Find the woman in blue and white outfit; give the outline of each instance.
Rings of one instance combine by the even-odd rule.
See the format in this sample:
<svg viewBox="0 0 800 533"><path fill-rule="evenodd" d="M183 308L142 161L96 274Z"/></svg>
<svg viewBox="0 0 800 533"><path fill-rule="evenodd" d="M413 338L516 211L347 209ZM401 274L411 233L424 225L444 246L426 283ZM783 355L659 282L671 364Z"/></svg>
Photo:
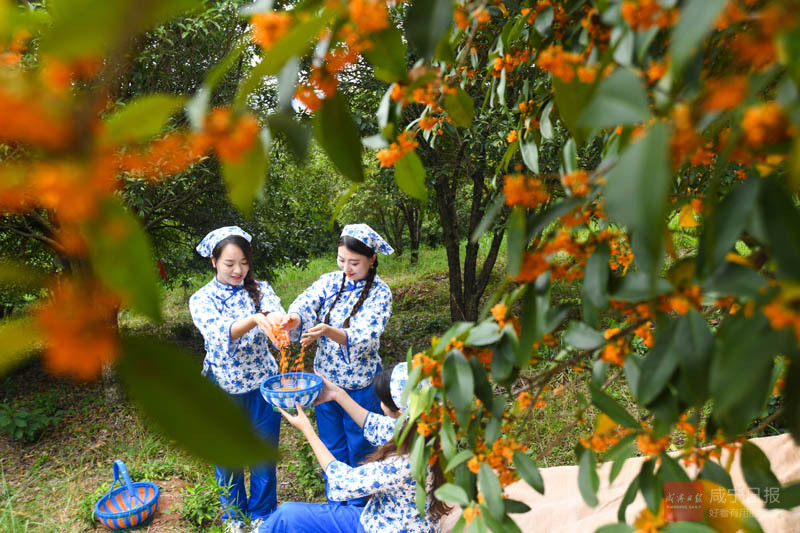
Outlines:
<svg viewBox="0 0 800 533"><path fill-rule="evenodd" d="M278 348L280 343L273 335L271 327L278 325L285 317L279 298L267 282L255 280L252 270L251 236L235 225L216 229L208 234L196 248L201 257L209 257L215 272L214 278L190 297L189 305L193 321L204 338L206 353L203 365L203 375L216 384L245 412L258 434L277 447L281 417L263 399L259 390L260 383L268 377L278 373L278 366L269 349L269 341ZM243 471L215 466L217 486L221 488L220 494L226 531L243 531L244 519L248 518L256 522L263 520L275 510L277 504L275 463L266 463L250 466L250 498L246 495Z"/></svg>
<svg viewBox="0 0 800 533"><path fill-rule="evenodd" d="M363 426L363 435L376 446L381 446L361 466L353 467L336 460L317 435L300 406L296 415L281 412L287 420L304 434L327 476L327 496L330 502L349 500L359 497L370 497L365 506L286 502L257 529L258 533L347 533L354 532L385 533L433 533L439 530L439 520L449 509L433 496L433 492L444 483L444 477L438 463L427 468L425 515L421 517L416 506L416 482L412 477L408 449L416 428L410 428L407 438L398 448L392 438L393 426L405 407L401 401L403 389L408 379L407 363L402 363L380 373L375 381L374 388L380 399L384 415L368 411L355 402L346 391L327 380L317 401L338 404L358 426ZM326 404L318 403L317 409Z"/></svg>
<svg viewBox="0 0 800 533"><path fill-rule="evenodd" d="M289 307L289 314L283 325L284 329L297 329L302 332L301 343L305 346L316 340L318 345L314 362L314 371L345 390L354 401L369 411L380 412L379 401L372 387L373 379L381 371L380 337L391 314L392 296L388 285L377 275L378 253L386 255L393 253L392 247L376 232L366 224L352 224L344 227L339 240L337 263L341 271L324 274L298 297ZM333 401L319 405L316 409L316 421L323 443L338 461L351 466L357 466L374 447L364 438L360 427ZM365 499L359 498L347 504L364 505Z"/></svg>

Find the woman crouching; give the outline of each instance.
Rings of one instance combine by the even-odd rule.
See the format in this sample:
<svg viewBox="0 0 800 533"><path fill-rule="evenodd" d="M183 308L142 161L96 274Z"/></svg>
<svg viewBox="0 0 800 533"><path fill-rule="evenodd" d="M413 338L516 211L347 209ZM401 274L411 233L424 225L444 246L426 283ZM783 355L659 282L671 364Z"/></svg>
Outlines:
<svg viewBox="0 0 800 533"><path fill-rule="evenodd" d="M317 435L299 404L296 416L281 410L284 417L306 437L327 477L327 497L330 503L369 497L365 506L286 502L257 529L258 533L281 532L313 533L352 532L389 532L432 533L439 530L439 520L449 509L433 496L433 492L444 483L444 477L438 463L427 467L425 514L420 516L416 504L416 482L412 476L409 452L411 437L416 434L415 427L411 428L406 439L398 447L392 438L394 423L406 407L400 400L408 377L407 363L402 363L380 372L373 384L385 416L367 410L350 397L342 388L327 380L317 402L336 401L364 431L364 437L374 445L381 447L371 454L361 466L353 467L336 460Z"/></svg>

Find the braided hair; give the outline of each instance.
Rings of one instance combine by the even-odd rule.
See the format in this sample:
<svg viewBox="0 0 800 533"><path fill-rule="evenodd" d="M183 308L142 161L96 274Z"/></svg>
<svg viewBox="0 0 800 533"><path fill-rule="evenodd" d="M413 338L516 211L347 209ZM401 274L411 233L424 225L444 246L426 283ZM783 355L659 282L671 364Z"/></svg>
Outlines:
<svg viewBox="0 0 800 533"><path fill-rule="evenodd" d="M230 244L239 248L244 255L249 267L243 281L244 288L248 292L255 306L256 312L260 312L260 307L261 293L258 282L254 278L252 267L253 262L252 249L250 243L246 239L239 235L231 235L221 240L214 248L212 252L212 256L215 262L219 260L220 255L225 247Z"/></svg>
<svg viewBox="0 0 800 533"><path fill-rule="evenodd" d="M375 260L371 265L368 272L365 285L361 292L360 297L354 305L350 313L343 323L342 328L348 328L350 324L350 320L359 310L368 296L376 275L378 264L377 256ZM371 248L356 238L349 236L341 236L338 242L338 246L345 246L348 250L371 259L376 254ZM346 283L346 274L343 272L340 286L335 298L328 310L323 322L329 325L331 311L335 306L339 299Z"/></svg>

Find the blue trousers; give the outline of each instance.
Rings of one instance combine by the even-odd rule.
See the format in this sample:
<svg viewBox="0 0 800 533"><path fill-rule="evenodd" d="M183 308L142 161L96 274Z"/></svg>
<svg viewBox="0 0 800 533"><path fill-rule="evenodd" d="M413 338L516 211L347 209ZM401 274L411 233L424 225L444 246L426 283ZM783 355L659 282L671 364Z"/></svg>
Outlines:
<svg viewBox="0 0 800 533"><path fill-rule="evenodd" d="M331 401L320 404L315 407L315 415L320 438L325 445L337 460L352 466L358 466L374 448L364 437L362 428L357 425L338 403ZM367 410L381 414L380 401L377 396L372 385L361 389L347 391L351 398ZM366 502L366 498L360 498L346 502L332 502L330 503L363 506Z"/></svg>
<svg viewBox="0 0 800 533"><path fill-rule="evenodd" d="M271 514L277 506L276 481L276 468L275 463L268 462L250 466L250 495L248 500L245 487L243 470L232 470L219 465L215 466L216 483L220 489L220 499L223 510L223 522L230 519L243 520L246 516L252 519L265 518ZM247 393L229 396L245 413L257 433L277 448L278 444L281 419L280 413L274 412L271 406L261 397L260 390L256 389Z"/></svg>
<svg viewBox="0 0 800 533"><path fill-rule="evenodd" d="M363 510L363 506L302 503L298 502L285 502L258 528L258 533L364 533L365 531L359 520Z"/></svg>

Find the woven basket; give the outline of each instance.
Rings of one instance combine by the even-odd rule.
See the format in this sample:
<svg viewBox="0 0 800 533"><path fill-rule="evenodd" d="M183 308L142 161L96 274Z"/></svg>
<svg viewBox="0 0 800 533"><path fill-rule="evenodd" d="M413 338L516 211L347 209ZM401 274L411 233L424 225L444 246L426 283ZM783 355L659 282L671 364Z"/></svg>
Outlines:
<svg viewBox="0 0 800 533"><path fill-rule="evenodd" d="M322 378L315 374L303 372L292 372L269 377L260 386L261 394L268 403L274 407L279 408L295 410L295 403L299 403L304 408L312 405L322 389L323 385Z"/></svg>
<svg viewBox="0 0 800 533"><path fill-rule="evenodd" d="M94 512L100 522L110 529L119 530L138 526L150 519L157 509L160 492L159 488L152 482L140 482L132 483L123 460L115 460L113 466L114 481L108 493L95 504ZM115 489L116 484L119 483L119 487Z"/></svg>

